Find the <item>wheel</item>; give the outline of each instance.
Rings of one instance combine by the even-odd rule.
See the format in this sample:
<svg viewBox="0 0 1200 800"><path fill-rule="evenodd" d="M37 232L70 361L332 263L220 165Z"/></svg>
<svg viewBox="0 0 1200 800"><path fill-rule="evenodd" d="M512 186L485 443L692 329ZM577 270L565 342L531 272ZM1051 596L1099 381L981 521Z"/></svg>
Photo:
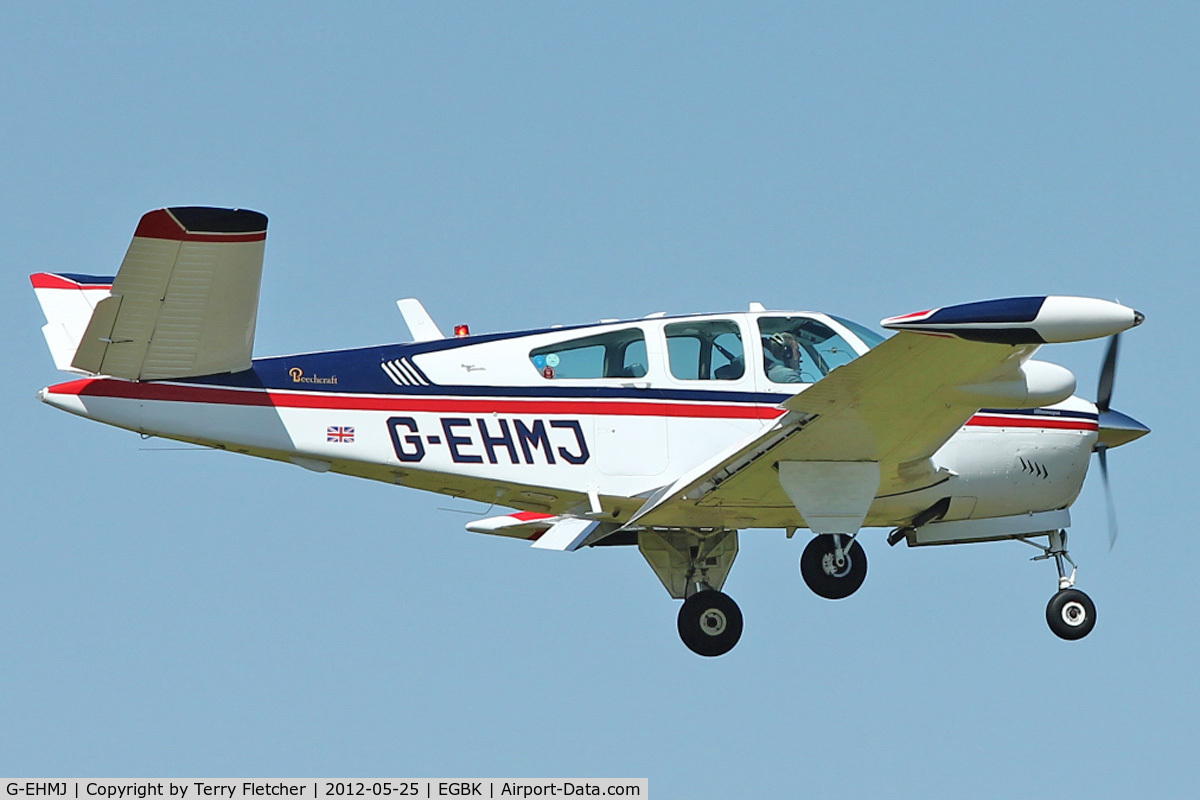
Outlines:
<svg viewBox="0 0 1200 800"><path fill-rule="evenodd" d="M1096 620L1096 609L1091 599L1084 592L1074 589L1066 589L1058 592L1049 601L1046 611L1047 622L1052 632L1064 640L1076 640L1085 637L1094 628Z"/></svg>
<svg viewBox="0 0 1200 800"><path fill-rule="evenodd" d="M844 553L845 563L840 567L835 563L834 554L835 550L834 537L828 533L817 536L806 545L799 562L801 575L808 586L815 594L827 599L842 599L854 593L863 583L867 570L867 560L863 549L855 540Z"/></svg>
<svg viewBox="0 0 1200 800"><path fill-rule="evenodd" d="M732 598L716 590L708 589L697 592L685 600L678 614L678 629L681 639L688 648L699 655L711 657L721 655L732 649L740 638L743 627L743 618L739 608Z"/></svg>

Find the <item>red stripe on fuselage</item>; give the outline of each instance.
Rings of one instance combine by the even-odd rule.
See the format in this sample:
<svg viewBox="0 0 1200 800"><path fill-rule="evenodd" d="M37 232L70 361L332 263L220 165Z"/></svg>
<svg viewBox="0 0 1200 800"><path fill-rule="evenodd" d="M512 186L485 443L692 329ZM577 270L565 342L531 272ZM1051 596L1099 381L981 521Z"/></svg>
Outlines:
<svg viewBox="0 0 1200 800"><path fill-rule="evenodd" d="M1058 418L1039 416L1017 417L1004 417L991 415L977 414L967 422L967 426L994 427L1009 427L1098 431L1098 423L1092 420L1073 418Z"/></svg>
<svg viewBox="0 0 1200 800"><path fill-rule="evenodd" d="M606 400L600 401L555 399L437 398L400 395L390 397L316 393L299 393L259 390L243 390L160 383L137 383L105 379L82 379L49 387L49 393L157 401L291 408L354 410L398 412L555 414L579 414L746 419L774 419L785 413L783 409L768 406L734 405Z"/></svg>
<svg viewBox="0 0 1200 800"><path fill-rule="evenodd" d="M554 399L444 398L399 395L393 397L235 389L164 383L139 383L107 379L81 379L49 387L52 394L106 397L154 401L267 407L405 412L460 413L577 414L771 420L782 416L786 411L772 406L742 404L733 405L609 400L598 401ZM1096 420L1060 417L976 414L965 424L980 427L1007 427L1067 430L1098 430Z"/></svg>

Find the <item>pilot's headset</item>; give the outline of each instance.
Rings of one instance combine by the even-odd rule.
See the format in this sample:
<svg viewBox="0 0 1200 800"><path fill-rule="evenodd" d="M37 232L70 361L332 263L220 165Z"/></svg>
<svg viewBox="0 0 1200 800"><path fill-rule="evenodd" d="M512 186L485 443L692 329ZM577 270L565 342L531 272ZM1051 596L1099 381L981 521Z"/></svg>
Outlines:
<svg viewBox="0 0 1200 800"><path fill-rule="evenodd" d="M769 343L771 354L781 361L785 359L791 349L789 340L798 344L798 341L793 334L786 332L776 332L768 339Z"/></svg>

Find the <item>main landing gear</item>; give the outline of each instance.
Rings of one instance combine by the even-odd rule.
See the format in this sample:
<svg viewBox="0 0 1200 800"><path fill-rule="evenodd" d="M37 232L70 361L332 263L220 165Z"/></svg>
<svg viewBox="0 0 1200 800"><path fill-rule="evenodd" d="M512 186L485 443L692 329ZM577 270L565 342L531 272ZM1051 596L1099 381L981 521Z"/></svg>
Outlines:
<svg viewBox="0 0 1200 800"><path fill-rule="evenodd" d="M1047 623L1054 634L1065 640L1076 640L1085 637L1095 627L1096 611L1094 603L1084 592L1074 588L1076 568L1066 549L1066 530L1052 531L1048 534L1049 544L1044 546L1022 539L1027 543L1044 550L1042 555L1035 556L1034 561L1054 558L1059 575L1059 590L1049 601L1046 611ZM1064 561L1070 564L1072 568L1070 575L1066 574Z"/></svg>
<svg viewBox="0 0 1200 800"><path fill-rule="evenodd" d="M743 619L740 609L730 596L710 588L703 588L690 595L684 602L678 614L678 629L680 637L688 648L699 655L711 657L722 655L732 649L740 638L743 627Z"/></svg>
<svg viewBox="0 0 1200 800"><path fill-rule="evenodd" d="M854 536L839 534L821 534L812 539L805 548L800 558L799 567L802 578L813 592L826 599L843 599L854 593L864 582L867 570L867 561L864 549L855 540Z"/></svg>
<svg viewBox="0 0 1200 800"><path fill-rule="evenodd" d="M705 657L721 656L737 645L743 630L743 616L734 600L720 591L738 550L737 531L721 529L640 530L637 546L673 598L684 600L678 614L677 627L682 641L692 652ZM1042 551L1034 560L1054 559L1058 572L1058 591L1047 604L1046 620L1054 635L1070 641L1086 637L1096 625L1096 608L1088 596L1074 587L1076 568L1066 549L1066 530L1053 530L1013 537ZM819 534L806 545L800 559L800 572L807 586L820 597L836 600L850 596L863 584L867 571L867 557L853 534ZM1047 536L1047 545L1030 540Z"/></svg>
<svg viewBox="0 0 1200 800"><path fill-rule="evenodd" d="M672 530L643 530L638 537L639 549L673 598L685 600L678 614L678 632L685 645L696 654L708 657L720 656L730 651L739 641L743 627L743 617L736 603L721 590L738 550L737 530L719 529L677 529Z"/></svg>

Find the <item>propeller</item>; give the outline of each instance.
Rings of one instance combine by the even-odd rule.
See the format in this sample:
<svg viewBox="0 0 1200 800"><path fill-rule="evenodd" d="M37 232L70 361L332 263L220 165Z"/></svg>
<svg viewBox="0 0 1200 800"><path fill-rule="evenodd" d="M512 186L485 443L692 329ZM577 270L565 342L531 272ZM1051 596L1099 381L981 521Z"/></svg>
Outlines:
<svg viewBox="0 0 1200 800"><path fill-rule="evenodd" d="M1103 362L1098 385L1096 405L1099 415L1099 424L1103 429L1106 416L1110 415L1110 410L1119 346L1120 334L1112 336ZM1098 441L1094 449L1098 456L1106 500L1109 535L1109 551L1115 546L1118 534L1118 525L1114 500L1110 482L1107 457L1108 444Z"/></svg>
<svg viewBox="0 0 1200 800"><path fill-rule="evenodd" d="M1115 545L1118 534L1118 526L1114 501L1109 476L1107 461L1107 455L1108 445L1098 444L1095 449L1098 456L1105 493L1109 528L1109 552Z"/></svg>
<svg viewBox="0 0 1200 800"><path fill-rule="evenodd" d="M1098 386L1096 405L1101 414L1108 412L1110 408L1119 346L1120 334L1116 334L1112 337L1103 363Z"/></svg>

